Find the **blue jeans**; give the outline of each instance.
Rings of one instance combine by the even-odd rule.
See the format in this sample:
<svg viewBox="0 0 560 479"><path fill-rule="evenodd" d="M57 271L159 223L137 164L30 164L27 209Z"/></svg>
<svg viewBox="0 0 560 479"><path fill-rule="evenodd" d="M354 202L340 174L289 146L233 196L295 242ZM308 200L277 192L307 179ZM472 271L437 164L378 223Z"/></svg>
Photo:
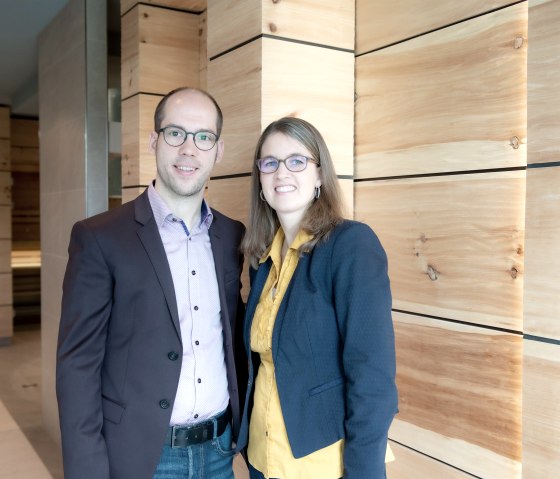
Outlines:
<svg viewBox="0 0 560 479"><path fill-rule="evenodd" d="M169 445L164 445L159 463L154 474L153 479L234 479L233 470L233 457L231 425L228 425L222 435L216 438L216 431L213 438L199 444L182 448L173 448Z"/></svg>

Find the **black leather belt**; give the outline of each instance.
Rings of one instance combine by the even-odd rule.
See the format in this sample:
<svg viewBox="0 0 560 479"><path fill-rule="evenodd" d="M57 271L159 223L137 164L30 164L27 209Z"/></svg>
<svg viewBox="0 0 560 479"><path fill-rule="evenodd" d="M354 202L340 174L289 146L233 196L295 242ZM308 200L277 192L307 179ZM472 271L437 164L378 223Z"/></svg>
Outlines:
<svg viewBox="0 0 560 479"><path fill-rule="evenodd" d="M169 428L166 438L165 444L169 444L174 448L183 448L204 442L213 439L214 435L214 424L213 420L208 420L199 424L180 426L173 426ZM229 408L216 418L217 430L216 435L217 437L222 435L230 421Z"/></svg>

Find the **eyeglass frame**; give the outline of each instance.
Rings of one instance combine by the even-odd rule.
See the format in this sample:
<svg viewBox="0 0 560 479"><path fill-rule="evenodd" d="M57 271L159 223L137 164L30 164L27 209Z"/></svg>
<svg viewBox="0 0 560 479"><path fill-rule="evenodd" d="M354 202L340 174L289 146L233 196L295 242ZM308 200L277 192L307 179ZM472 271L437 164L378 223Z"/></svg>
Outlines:
<svg viewBox="0 0 560 479"><path fill-rule="evenodd" d="M185 144L188 139L188 135L193 135L193 142L197 149L201 151L211 151L218 142L219 138L217 134L212 131L208 130L199 130L195 132L190 132L179 126L173 125L169 125L161 128L157 131L158 135L163 132L163 137L166 144L172 147L179 147ZM180 130L184 132L185 136L183 142L177 145L173 145L168 142L166 138L165 129L172 128ZM196 135L200 133L210 133L216 137L214 143L211 147L207 149L203 149L199 147L196 141Z"/></svg>
<svg viewBox="0 0 560 479"><path fill-rule="evenodd" d="M320 161L308 156L295 153L290 155L283 159L279 159L275 157L271 156L267 156L256 160L256 164L257 168L261 173L266 174L271 174L276 172L279 168L281 163L283 163L285 167L288 171L297 173L306 170L307 166L309 162L313 163L320 167ZM293 170L289 168L286 161L293 157L305 158L306 162L304 167L300 170ZM260 162L268 158L275 159L278 163L277 167L274 171L266 172L262 171L260 167Z"/></svg>

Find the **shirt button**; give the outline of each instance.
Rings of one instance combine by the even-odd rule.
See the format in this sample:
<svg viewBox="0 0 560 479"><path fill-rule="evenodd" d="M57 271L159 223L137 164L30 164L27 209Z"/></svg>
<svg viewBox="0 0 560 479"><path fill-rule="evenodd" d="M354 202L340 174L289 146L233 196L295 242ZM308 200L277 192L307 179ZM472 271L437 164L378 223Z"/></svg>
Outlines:
<svg viewBox="0 0 560 479"><path fill-rule="evenodd" d="M197 311L199 310L198 306L194 306L194 310Z"/></svg>
<svg viewBox="0 0 560 479"><path fill-rule="evenodd" d="M197 414L195 414L194 417L196 419L200 416Z"/></svg>
<svg viewBox="0 0 560 479"><path fill-rule="evenodd" d="M195 346L196 344L198 346L200 343L197 339L195 342Z"/></svg>
<svg viewBox="0 0 560 479"><path fill-rule="evenodd" d="M177 352L173 351L172 351L168 353L168 359L172 361L173 361L177 360L179 356Z"/></svg>
<svg viewBox="0 0 560 479"><path fill-rule="evenodd" d="M164 399L161 399L159 403L160 408L165 409L169 408L170 404L168 400Z"/></svg>
<svg viewBox="0 0 560 479"><path fill-rule="evenodd" d="M191 273L192 275L196 275L196 271L194 270L192 270Z"/></svg>
<svg viewBox="0 0 560 479"><path fill-rule="evenodd" d="M201 378L198 378L197 381L199 383L201 383Z"/></svg>

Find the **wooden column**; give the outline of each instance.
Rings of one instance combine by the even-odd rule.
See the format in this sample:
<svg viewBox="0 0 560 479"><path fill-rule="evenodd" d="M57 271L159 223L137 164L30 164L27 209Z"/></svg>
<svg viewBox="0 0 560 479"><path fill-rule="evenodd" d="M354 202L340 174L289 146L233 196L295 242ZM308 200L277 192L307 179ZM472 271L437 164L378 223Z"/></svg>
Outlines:
<svg viewBox="0 0 560 479"><path fill-rule="evenodd" d="M524 303L523 438L523 479L540 479L557 477L560 466L560 380L560 287L559 281L560 259L560 71L558 67L560 60L560 0L529 0L528 102L528 157L526 211L526 249Z"/></svg>
<svg viewBox="0 0 560 479"><path fill-rule="evenodd" d="M11 163L10 140L11 133L10 122L10 108L1 106L0 111L0 346L10 344L13 333L12 284L11 261L11 212L12 208L11 191Z"/></svg>
<svg viewBox="0 0 560 479"><path fill-rule="evenodd" d="M154 156L148 152L148 137L153 128L153 114L159 100L172 89L183 86L201 87L205 85L205 63L200 61L201 36L204 31L206 1L196 0L157 0L139 3L131 0L121 0L122 49L121 70L122 100L122 170L123 202L129 201L141 193L155 176L156 167Z"/></svg>
<svg viewBox="0 0 560 479"><path fill-rule="evenodd" d="M297 116L309 121L321 131L331 151L346 198L348 215L352 214L353 186L354 24L354 2L322 1L297 1L212 0L208 5L208 89L216 97L224 111L224 124L225 158L215 171L209 186L208 196L215 208L243 221L247 217L250 174L255 145L262 130L272 121L284 116Z"/></svg>
<svg viewBox="0 0 560 479"><path fill-rule="evenodd" d="M400 396L400 411L389 434L395 445L396 461L388 466L389 479L431 479L435 477L515 479L521 477L521 435L524 219L525 208L527 3L508 6L506 1L474 1L458 3L404 0L400 2L357 0L355 216L377 231L388 252L397 346L397 380Z"/></svg>

